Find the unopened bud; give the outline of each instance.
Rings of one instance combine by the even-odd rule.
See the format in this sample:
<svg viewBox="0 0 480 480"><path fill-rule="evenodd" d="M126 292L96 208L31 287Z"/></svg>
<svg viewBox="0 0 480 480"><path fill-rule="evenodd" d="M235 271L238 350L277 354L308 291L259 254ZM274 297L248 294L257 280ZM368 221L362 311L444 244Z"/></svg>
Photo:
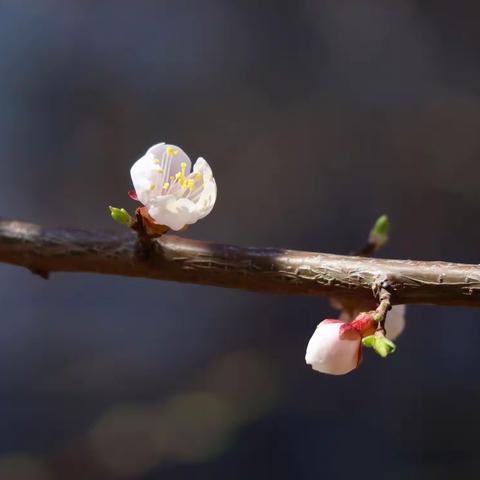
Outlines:
<svg viewBox="0 0 480 480"><path fill-rule="evenodd" d="M134 223L134 220L126 210L122 208L118 208L110 206L109 207L112 218L118 223L123 225L129 227Z"/></svg>
<svg viewBox="0 0 480 480"><path fill-rule="evenodd" d="M376 250L381 247L387 243L389 236L389 232L390 224L389 219L387 215L381 215L376 221L369 235L369 242L375 245Z"/></svg>

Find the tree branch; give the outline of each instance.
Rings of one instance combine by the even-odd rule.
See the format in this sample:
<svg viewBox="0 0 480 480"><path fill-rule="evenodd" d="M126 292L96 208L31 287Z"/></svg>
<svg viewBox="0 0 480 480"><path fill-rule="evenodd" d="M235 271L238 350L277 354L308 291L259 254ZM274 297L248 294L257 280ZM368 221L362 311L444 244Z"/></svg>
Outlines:
<svg viewBox="0 0 480 480"><path fill-rule="evenodd" d="M188 239L167 235L154 242L154 247L147 258L139 256L135 235L129 232L124 235L72 229L51 229L36 225L14 221L0 221L0 262L22 266L45 277L51 272L85 272L140 277L250 290L250 291L301 295L318 295L356 298L360 300L372 299L372 285L381 281L387 281L393 304L421 303L480 307L480 266L439 262L389 260L306 252L269 248L246 248Z"/></svg>

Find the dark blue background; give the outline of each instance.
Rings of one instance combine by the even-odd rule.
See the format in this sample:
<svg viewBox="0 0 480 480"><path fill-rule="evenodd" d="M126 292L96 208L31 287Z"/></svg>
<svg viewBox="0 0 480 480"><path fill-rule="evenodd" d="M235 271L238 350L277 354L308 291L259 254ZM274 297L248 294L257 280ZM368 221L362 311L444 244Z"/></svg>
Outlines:
<svg viewBox="0 0 480 480"><path fill-rule="evenodd" d="M130 166L151 144L162 141L178 144L194 157L203 156L212 164L219 189L217 204L211 216L189 230L187 236L231 243L344 253L362 245L375 217L388 212L393 222L392 241L380 254L386 257L479 262L480 88L480 6L472 1L347 0L247 1L4 0L0 2L0 216L47 224L119 229L108 217L107 204L134 208L127 196ZM385 362L368 352L361 369L338 379L317 374L304 365L304 348L318 321L336 314L325 299L275 296L146 280L59 273L46 282L24 270L2 265L0 271L0 480L153 479L265 479L372 478L377 471L391 479L478 479L480 410L479 359L480 318L477 310L409 306L406 330L398 342L399 352Z"/></svg>

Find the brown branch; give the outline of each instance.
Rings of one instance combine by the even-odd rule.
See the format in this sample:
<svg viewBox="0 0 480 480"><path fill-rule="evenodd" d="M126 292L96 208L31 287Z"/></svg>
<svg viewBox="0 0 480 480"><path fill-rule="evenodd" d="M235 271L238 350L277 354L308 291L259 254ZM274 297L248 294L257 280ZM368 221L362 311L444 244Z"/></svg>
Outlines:
<svg viewBox="0 0 480 480"><path fill-rule="evenodd" d="M437 262L388 260L296 251L270 248L247 248L188 239L167 235L154 242L154 247L146 259L138 254L135 237L130 231L123 235L71 229L51 229L31 224L14 221L0 221L0 262L23 266L46 277L50 272L85 272L140 277L242 289L259 292L306 295L319 295L372 300L372 286L377 282L387 281L392 303L424 303L442 305L480 306L480 266Z"/></svg>

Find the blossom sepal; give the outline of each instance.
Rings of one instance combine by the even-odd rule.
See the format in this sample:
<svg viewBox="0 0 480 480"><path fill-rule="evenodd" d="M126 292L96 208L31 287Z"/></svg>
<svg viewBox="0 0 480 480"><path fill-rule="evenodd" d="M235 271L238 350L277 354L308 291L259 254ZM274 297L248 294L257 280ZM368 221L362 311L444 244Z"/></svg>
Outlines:
<svg viewBox="0 0 480 480"><path fill-rule="evenodd" d="M137 194L135 190L132 189L128 191L128 195L131 199L135 201L139 201Z"/></svg>
<svg viewBox="0 0 480 480"><path fill-rule="evenodd" d="M376 331L377 325L378 325L374 315L375 312L360 312L350 324L354 328L359 332L362 337L364 337L372 334Z"/></svg>
<svg viewBox="0 0 480 480"><path fill-rule="evenodd" d="M381 333L377 333L372 335L367 336L362 339L362 344L366 347L372 348L377 354L383 358L385 358L396 351L396 345L390 340Z"/></svg>
<svg viewBox="0 0 480 480"><path fill-rule="evenodd" d="M112 219L118 223L127 227L132 227L135 221L130 215L124 208L120 208L109 206L109 207L111 214Z"/></svg>
<svg viewBox="0 0 480 480"><path fill-rule="evenodd" d="M133 226L135 230L142 229L148 236L153 238L163 236L169 229L169 227L156 223L153 218L149 215L147 207L139 207L136 211L137 220L136 225Z"/></svg>

